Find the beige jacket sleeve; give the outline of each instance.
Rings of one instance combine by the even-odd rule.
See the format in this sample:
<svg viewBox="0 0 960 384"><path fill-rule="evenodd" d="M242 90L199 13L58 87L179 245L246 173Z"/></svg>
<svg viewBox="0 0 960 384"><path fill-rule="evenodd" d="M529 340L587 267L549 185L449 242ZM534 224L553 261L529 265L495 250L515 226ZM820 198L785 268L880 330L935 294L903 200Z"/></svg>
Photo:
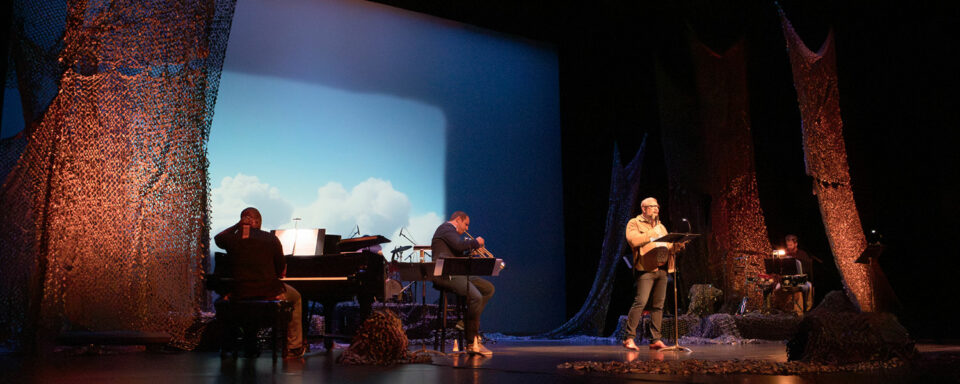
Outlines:
<svg viewBox="0 0 960 384"><path fill-rule="evenodd" d="M628 221L625 233L626 233L626 238L631 248L638 248L650 242L650 239L657 236L652 230L653 228L646 223L642 222L636 217Z"/></svg>

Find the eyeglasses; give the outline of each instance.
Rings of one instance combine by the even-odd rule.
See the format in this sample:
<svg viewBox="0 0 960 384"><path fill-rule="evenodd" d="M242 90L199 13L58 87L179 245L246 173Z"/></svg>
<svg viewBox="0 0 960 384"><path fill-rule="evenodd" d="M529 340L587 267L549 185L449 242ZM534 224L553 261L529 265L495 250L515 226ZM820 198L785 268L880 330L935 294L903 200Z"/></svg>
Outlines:
<svg viewBox="0 0 960 384"><path fill-rule="evenodd" d="M646 206L641 207L644 208L658 208L658 209L660 208L659 205L648 205Z"/></svg>

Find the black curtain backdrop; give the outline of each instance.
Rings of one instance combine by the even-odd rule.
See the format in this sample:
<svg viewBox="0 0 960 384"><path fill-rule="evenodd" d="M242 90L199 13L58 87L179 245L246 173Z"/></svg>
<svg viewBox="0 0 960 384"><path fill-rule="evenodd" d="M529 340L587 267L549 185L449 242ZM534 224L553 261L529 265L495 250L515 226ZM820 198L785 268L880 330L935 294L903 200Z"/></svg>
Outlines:
<svg viewBox="0 0 960 384"><path fill-rule="evenodd" d="M643 133L650 133L640 195L667 197L666 175L657 112L653 59L660 56L672 65L689 66L689 55L681 31L690 27L712 50L723 51L742 36L747 43L747 71L755 155L761 202L772 243L780 245L787 232L800 235L802 248L826 261L817 267L817 298L841 287L809 177L804 172L800 118L784 39L773 3L712 5L708 2L685 2L678 6L571 7L557 38L560 60L568 315L573 315L588 292L597 264L607 203L608 159L615 141L627 155L638 146ZM951 26L960 14L957 5L919 5L861 2L789 1L780 3L805 43L817 51L832 25L836 34L841 105L854 194L865 230L877 229L888 247L880 262L903 306L896 313L916 339L956 339L960 331L950 316L956 300L951 297L960 254L951 241L960 232L957 173L960 161L949 135L960 122L954 111L960 103L957 93L960 78L950 60L958 51ZM626 311L633 295L628 270L619 269L607 324ZM670 202L661 200L668 211Z"/></svg>
<svg viewBox="0 0 960 384"><path fill-rule="evenodd" d="M559 52L562 137L567 315L574 315L587 295L599 261L610 178L610 159L615 141L625 157L636 152L645 133L649 134L639 195L660 197L664 212L669 212L667 184L661 140L656 99L654 58L667 56L675 66L689 65L689 55L681 31L689 27L713 50L721 52L742 36L747 44L747 72L759 194L772 242L780 244L785 233L798 233L803 248L828 262L826 271L818 271L817 297L840 285L836 278L815 197L810 194L810 178L804 174L799 112L781 27L772 1L732 2L697 0L649 2L545 2L530 0L494 0L479 2L450 2L442 0L375 0L382 3L556 44ZM954 241L960 231L960 184L957 179L960 160L951 135L960 124L958 113L960 81L954 59L958 54L956 20L960 19L960 4L947 2L872 2L860 0L785 0L779 2L804 42L816 51L832 25L836 36L841 105L853 190L865 230L878 229L888 247L880 262L903 306L897 314L914 337L922 339L960 339L960 330L951 316L957 299L953 295L960 256ZM629 270L619 268L608 320L626 313L632 294Z"/></svg>

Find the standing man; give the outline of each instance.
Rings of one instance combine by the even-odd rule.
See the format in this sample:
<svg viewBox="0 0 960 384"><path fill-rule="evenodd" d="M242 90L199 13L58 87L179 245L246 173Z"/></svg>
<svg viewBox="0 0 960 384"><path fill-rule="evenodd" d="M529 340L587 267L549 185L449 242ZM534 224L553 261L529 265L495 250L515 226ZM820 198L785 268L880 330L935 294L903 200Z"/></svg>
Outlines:
<svg viewBox="0 0 960 384"><path fill-rule="evenodd" d="M656 199L649 197L640 202L642 213L629 221L626 228L626 238L633 251L633 256L636 279L636 293L634 301L628 314L625 339L621 342L626 349L639 350L635 342L636 333L645 305L651 299L651 336L650 349L659 349L666 346L661 339L662 310L665 300L667 281L667 273L673 271L675 250L684 248L682 243L675 248L672 243L659 243L654 240L669 233L659 220L659 206Z"/></svg>
<svg viewBox="0 0 960 384"><path fill-rule="evenodd" d="M485 306L494 293L494 285L487 280L473 276L447 276L435 278L433 282L435 287L454 292L467 298L467 311L465 317L465 335L468 344L466 348L469 353L481 354L487 356L492 356L492 352L481 344L479 333L479 320ZM470 219L467 214L461 211L456 211L451 216L449 220L438 227L433 236L431 245L433 258L437 259L468 256L468 252L484 247L484 240L481 236L474 239L465 239L463 235L469 229Z"/></svg>
<svg viewBox="0 0 960 384"><path fill-rule="evenodd" d="M303 346L301 323L301 310L302 304L301 295L293 288L280 280L285 273L285 261L281 243L277 237L261 230L262 218L260 212L252 207L242 210L240 221L215 236L216 245L225 250L230 259L231 273L236 283L228 297L240 299L247 298L264 298L285 300L293 303L293 313L287 329L287 350L284 354L285 358L301 358L307 349Z"/></svg>

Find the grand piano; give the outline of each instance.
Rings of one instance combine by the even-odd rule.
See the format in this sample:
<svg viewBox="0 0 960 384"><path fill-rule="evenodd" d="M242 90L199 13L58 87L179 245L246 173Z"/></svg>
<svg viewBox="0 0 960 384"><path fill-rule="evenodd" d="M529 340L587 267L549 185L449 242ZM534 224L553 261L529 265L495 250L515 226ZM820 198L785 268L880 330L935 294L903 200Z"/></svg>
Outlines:
<svg viewBox="0 0 960 384"><path fill-rule="evenodd" d="M309 338L319 336L324 337L324 343L329 347L332 343L333 338L344 335L339 334L345 326L339 322L335 311L337 302L357 300L360 308L360 318L364 319L369 314L374 300L384 300L385 265L384 256L364 248L390 241L381 236L367 236L359 238L340 240L336 235L338 247L325 247L324 252L331 251L320 255L298 256L285 255L286 267L286 278L280 279L294 288L302 295L305 337ZM214 273L207 275L206 288L222 295L229 293L233 282L229 274L229 255L217 251L214 256L216 265ZM327 330L324 335L309 335L310 302L316 302L323 306Z"/></svg>

